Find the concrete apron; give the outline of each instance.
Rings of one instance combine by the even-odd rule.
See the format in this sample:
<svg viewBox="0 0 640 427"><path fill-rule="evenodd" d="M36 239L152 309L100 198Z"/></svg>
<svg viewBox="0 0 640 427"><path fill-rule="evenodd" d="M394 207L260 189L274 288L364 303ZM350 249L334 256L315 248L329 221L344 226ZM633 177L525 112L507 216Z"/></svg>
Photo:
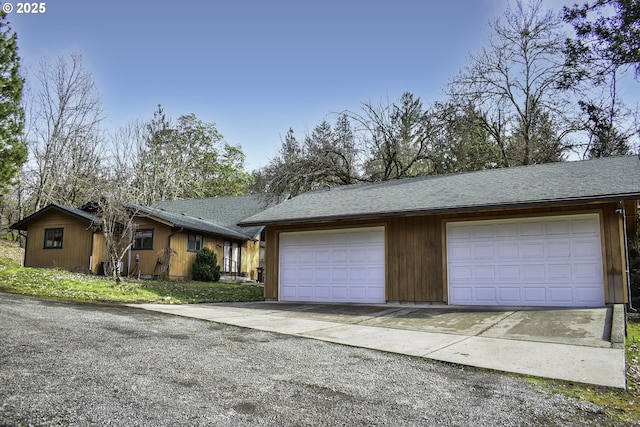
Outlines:
<svg viewBox="0 0 640 427"><path fill-rule="evenodd" d="M183 305L144 304L130 306L154 311L195 318L231 325L326 341L346 345L421 357L441 361L501 371L625 389L626 384L624 343L624 306L590 309L515 309L442 306L412 306L392 304L378 305L353 305L293 304L277 302L252 303L201 304Z"/></svg>

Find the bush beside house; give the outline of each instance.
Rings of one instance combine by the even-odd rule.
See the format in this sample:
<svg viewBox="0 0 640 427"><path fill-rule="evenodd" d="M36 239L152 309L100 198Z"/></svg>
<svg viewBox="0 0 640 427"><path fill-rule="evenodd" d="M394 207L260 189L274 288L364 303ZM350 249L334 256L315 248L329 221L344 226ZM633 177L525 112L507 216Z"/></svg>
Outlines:
<svg viewBox="0 0 640 427"><path fill-rule="evenodd" d="M221 276L220 267L217 262L217 256L213 251L206 247L205 247L196 254L196 259L193 265L193 272L192 274L193 280L209 282L218 282Z"/></svg>

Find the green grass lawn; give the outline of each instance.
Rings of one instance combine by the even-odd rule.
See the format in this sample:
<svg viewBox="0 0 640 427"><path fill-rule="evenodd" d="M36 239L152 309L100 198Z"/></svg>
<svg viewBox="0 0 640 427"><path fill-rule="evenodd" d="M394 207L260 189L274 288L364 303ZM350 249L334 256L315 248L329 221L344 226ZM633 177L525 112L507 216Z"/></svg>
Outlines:
<svg viewBox="0 0 640 427"><path fill-rule="evenodd" d="M7 258L0 258L0 291L5 292L69 301L103 303L156 303L175 304L216 302L258 301L263 300L263 285L220 282L214 283L155 280L133 280L127 279L119 284L112 280L102 277L69 272L62 270L27 268L22 267L14 260Z"/></svg>

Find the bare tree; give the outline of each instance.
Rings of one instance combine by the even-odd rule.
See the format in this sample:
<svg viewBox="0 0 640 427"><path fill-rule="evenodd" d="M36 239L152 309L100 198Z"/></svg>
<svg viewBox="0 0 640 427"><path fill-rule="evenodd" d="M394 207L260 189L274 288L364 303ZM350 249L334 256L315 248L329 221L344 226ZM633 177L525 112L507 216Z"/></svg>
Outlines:
<svg viewBox="0 0 640 427"><path fill-rule="evenodd" d="M449 84L448 90L451 97L463 105L471 104L480 110L483 126L492 136L501 154L501 166L537 163L558 160L558 149L549 150L545 147L537 147L535 143L535 130L542 125L537 120L553 117L554 144L561 140L575 127L575 123L567 117L567 112L573 110L569 105L569 93L560 86L565 72L563 51L564 35L560 30L561 20L557 14L543 10L541 1L536 0L526 4L520 1L506 11L503 18L489 23L493 32L488 46L478 54L470 57L469 63ZM560 156L570 147L563 145L558 148ZM516 149L512 144L521 146Z"/></svg>
<svg viewBox="0 0 640 427"><path fill-rule="evenodd" d="M125 203L117 194L111 193L98 199L94 202L93 209L101 218L101 222L99 227L101 232L104 237L109 258L112 278L118 283L121 282L121 270L120 265L124 257L133 243L133 237L135 230L135 226L134 219L137 213L136 209Z"/></svg>
<svg viewBox="0 0 640 427"><path fill-rule="evenodd" d="M94 185L103 160L103 155L100 125L102 119L101 100L92 74L83 68L81 54L73 53L67 58L62 56L52 61L47 58L42 59L36 78L38 85L34 90L35 96L30 118L30 132L27 136L33 158L28 175L32 193L34 209L38 210L46 204L54 202L73 206L84 201L87 190Z"/></svg>
<svg viewBox="0 0 640 427"><path fill-rule="evenodd" d="M407 92L403 94L399 101L376 106L371 103L363 103L362 113L347 111L339 114L333 128L325 119L302 141L297 141L291 128L284 139L279 153L267 166L254 173L254 183L252 191L256 193L271 193L278 198L285 195L294 195L325 186L354 184L359 182L380 181L440 173L444 171L438 156L438 118L432 111L425 110L420 99Z"/></svg>
<svg viewBox="0 0 640 427"><path fill-rule="evenodd" d="M414 98L413 94L405 92L398 102L376 106L369 102L362 105L363 113L348 113L351 120L356 123L356 129L368 153L368 157L364 164L365 179L371 181L381 181L427 175L436 173L436 167L433 162L433 146L436 129L433 117L424 110L423 105L419 98Z"/></svg>
<svg viewBox="0 0 640 427"><path fill-rule="evenodd" d="M110 137L111 145L110 155L107 161L107 172L111 190L119 189L128 193L127 197L127 201L133 203L144 203L146 199L143 189L136 188L136 183L141 181L140 172L137 166L140 164L139 157L144 148L144 143L146 136L146 131L147 123L139 118L130 122L126 125L116 130Z"/></svg>
<svg viewBox="0 0 640 427"><path fill-rule="evenodd" d="M360 165L358 157L359 152L349 118L346 114L341 114L337 118L334 128L324 119L302 142L297 140L292 129L288 131L284 139L278 155L270 161L268 165L260 170L254 172L252 191L256 193L265 193L273 195L277 199L286 195L297 195L310 190L327 186L352 184L361 181Z"/></svg>

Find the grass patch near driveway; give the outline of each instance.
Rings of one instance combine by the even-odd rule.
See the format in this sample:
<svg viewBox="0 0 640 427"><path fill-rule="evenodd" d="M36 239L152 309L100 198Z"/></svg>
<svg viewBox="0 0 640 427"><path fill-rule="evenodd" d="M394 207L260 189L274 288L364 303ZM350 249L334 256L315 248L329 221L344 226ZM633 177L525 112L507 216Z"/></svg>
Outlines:
<svg viewBox="0 0 640 427"><path fill-rule="evenodd" d="M588 401L604 407L604 411L617 418L622 422L631 424L640 425L640 317L630 317L627 326L627 334L625 348L627 367L627 390L595 386L537 378L530 380L544 387L549 387L553 392Z"/></svg>
<svg viewBox="0 0 640 427"><path fill-rule="evenodd" d="M127 280L118 284L114 281L103 277L52 269L25 268L12 258L0 257L0 291L5 292L68 301L102 303L153 303L176 304L249 301L260 301L264 299L263 285L221 282L214 283L159 280Z"/></svg>

